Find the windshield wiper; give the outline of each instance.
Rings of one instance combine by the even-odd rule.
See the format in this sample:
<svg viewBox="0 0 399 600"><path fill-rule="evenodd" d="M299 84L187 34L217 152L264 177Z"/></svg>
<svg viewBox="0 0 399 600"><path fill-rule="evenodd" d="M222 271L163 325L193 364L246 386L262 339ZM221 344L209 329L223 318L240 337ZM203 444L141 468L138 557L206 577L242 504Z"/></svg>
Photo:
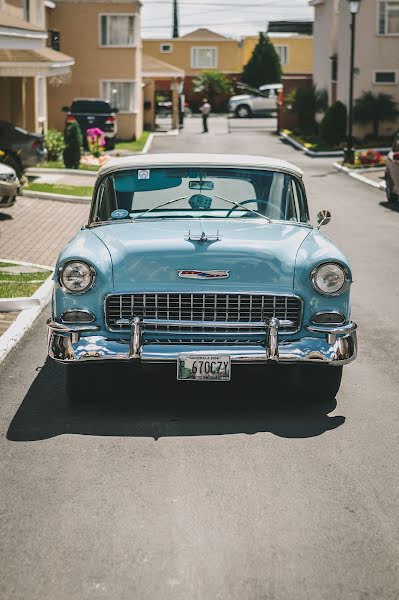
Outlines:
<svg viewBox="0 0 399 600"><path fill-rule="evenodd" d="M177 202L188 198L188 196L184 196L179 198L162 203L145 211L136 217L134 217L135 220L141 218L145 215L158 209L163 207Z"/></svg>
<svg viewBox="0 0 399 600"><path fill-rule="evenodd" d="M231 200L229 200L225 198L215 194L215 197L235 206L240 208L241 209L246 212L250 212L265 219L270 223L273 221L268 217L254 210L248 208L244 208L241 204Z"/></svg>

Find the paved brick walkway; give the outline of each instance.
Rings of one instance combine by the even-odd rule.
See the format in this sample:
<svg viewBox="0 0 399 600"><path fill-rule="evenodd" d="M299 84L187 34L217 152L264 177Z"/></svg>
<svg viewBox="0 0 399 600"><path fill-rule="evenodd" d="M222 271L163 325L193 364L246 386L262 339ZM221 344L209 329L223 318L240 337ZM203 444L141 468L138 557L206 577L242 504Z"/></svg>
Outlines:
<svg viewBox="0 0 399 600"><path fill-rule="evenodd" d="M0 259L12 259L53 266L59 253L65 244L87 220L89 211L89 204L75 204L24 197L19 197L13 208L0 211Z"/></svg>

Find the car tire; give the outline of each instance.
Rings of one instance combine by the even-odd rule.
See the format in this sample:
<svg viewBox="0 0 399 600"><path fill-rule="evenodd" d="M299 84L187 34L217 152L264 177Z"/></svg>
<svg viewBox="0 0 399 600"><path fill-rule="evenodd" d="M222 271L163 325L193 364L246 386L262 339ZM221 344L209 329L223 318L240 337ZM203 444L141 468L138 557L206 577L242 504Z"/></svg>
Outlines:
<svg viewBox="0 0 399 600"><path fill-rule="evenodd" d="M235 113L238 118L249 118L253 115L252 114L251 108L247 105L243 104L244 105L240 105L236 108Z"/></svg>
<svg viewBox="0 0 399 600"><path fill-rule="evenodd" d="M393 187L393 183L389 175L387 173L386 178L386 195L388 202L392 203L396 203L399 202L399 196L396 192L395 194Z"/></svg>
<svg viewBox="0 0 399 600"><path fill-rule="evenodd" d="M114 139L110 140L107 139L105 149L108 150L114 150L115 148L115 141Z"/></svg>
<svg viewBox="0 0 399 600"><path fill-rule="evenodd" d="M12 196L14 197L0 197L0 208L8 208L12 207L15 203L16 199L16 196Z"/></svg>
<svg viewBox="0 0 399 600"><path fill-rule="evenodd" d="M305 400L314 401L319 400L334 399L339 391L341 383L343 370L343 366L331 366L319 364L315 365L303 365L299 367L299 386L301 395Z"/></svg>

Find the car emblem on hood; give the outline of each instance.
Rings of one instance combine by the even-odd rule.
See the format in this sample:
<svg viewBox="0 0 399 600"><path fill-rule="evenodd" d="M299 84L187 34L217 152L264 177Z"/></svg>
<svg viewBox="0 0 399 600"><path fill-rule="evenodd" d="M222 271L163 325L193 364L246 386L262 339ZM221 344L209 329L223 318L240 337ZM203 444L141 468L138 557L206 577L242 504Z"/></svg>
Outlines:
<svg viewBox="0 0 399 600"><path fill-rule="evenodd" d="M193 270L179 270L178 273L180 278L197 279L225 279L230 277L230 271L218 270L205 271Z"/></svg>

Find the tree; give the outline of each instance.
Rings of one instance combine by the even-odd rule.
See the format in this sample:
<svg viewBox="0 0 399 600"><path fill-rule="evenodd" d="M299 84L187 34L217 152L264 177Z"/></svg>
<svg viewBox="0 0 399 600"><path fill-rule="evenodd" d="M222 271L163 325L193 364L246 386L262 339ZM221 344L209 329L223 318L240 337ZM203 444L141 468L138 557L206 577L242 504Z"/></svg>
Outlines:
<svg viewBox="0 0 399 600"><path fill-rule="evenodd" d="M373 137L378 138L379 134L380 123L383 121L394 121L399 114L397 103L391 95L382 93L374 94L369 91L363 93L361 97L356 100L354 108L354 122L364 125L371 123L373 128Z"/></svg>
<svg viewBox="0 0 399 600"><path fill-rule="evenodd" d="M328 108L320 125L320 137L331 146L335 146L345 139L347 126L347 110L345 105L341 102L337 101Z"/></svg>
<svg viewBox="0 0 399 600"><path fill-rule="evenodd" d="M80 165L82 142L82 134L79 126L77 122L67 123L64 134L65 148L63 152L63 159L66 168L78 169Z"/></svg>
<svg viewBox="0 0 399 600"><path fill-rule="evenodd" d="M208 97L208 98L212 105L219 94L231 94L232 86L231 80L224 74L215 70L204 70L193 82L193 91L197 93L201 93Z"/></svg>
<svg viewBox="0 0 399 600"><path fill-rule="evenodd" d="M265 34L260 32L258 42L254 49L252 56L244 67L242 75L242 82L254 87L258 88L262 85L281 82L281 75L282 75L280 59L273 45Z"/></svg>

